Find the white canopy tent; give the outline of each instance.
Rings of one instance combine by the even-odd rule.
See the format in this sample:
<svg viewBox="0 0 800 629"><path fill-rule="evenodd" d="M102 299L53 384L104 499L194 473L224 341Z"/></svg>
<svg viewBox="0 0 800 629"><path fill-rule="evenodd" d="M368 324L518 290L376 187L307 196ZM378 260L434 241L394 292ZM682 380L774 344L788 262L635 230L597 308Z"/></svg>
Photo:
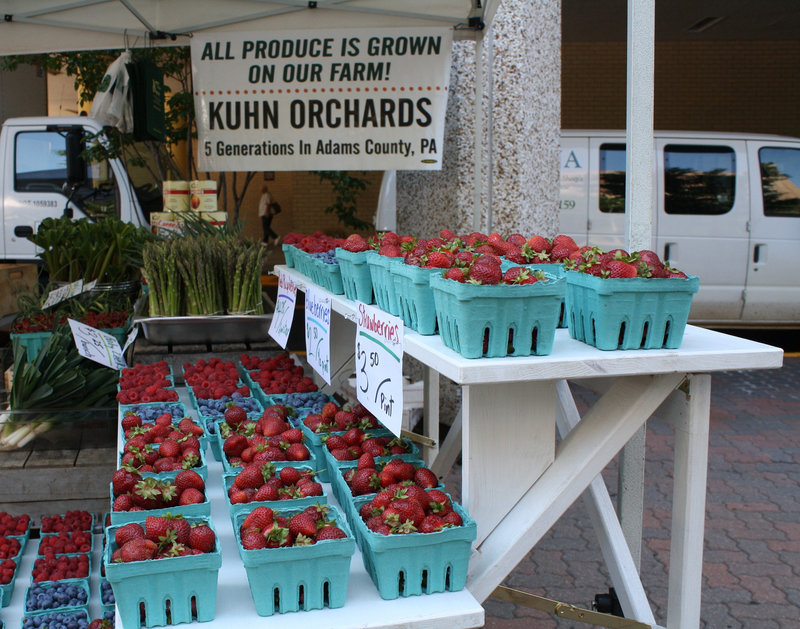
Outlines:
<svg viewBox="0 0 800 629"><path fill-rule="evenodd" d="M495 10L498 0L354 0L25 0L0 0L3 20L0 24L0 55L75 50L108 49L157 45L188 45L193 34L244 30L248 31L383 26L452 26L461 38L477 38Z"/></svg>

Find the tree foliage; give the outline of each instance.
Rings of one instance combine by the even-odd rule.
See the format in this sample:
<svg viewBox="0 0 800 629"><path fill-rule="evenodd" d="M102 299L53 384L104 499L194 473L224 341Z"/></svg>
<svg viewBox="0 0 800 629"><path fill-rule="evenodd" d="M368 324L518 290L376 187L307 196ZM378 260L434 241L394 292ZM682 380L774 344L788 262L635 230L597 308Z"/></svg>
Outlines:
<svg viewBox="0 0 800 629"><path fill-rule="evenodd" d="M367 230L373 227L372 223L365 221L356 215L358 198L366 188L369 182L346 171L317 171L321 181L330 183L332 187L335 197L333 204L324 209L326 213L333 213L344 226L359 230Z"/></svg>

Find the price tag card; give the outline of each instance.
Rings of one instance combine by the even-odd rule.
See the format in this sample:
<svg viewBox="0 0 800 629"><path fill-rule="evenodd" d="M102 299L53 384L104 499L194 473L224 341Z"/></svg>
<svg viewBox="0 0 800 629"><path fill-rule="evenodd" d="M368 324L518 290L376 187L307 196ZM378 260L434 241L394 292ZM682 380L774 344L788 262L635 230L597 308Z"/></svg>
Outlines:
<svg viewBox="0 0 800 629"><path fill-rule="evenodd" d="M123 356L129 346L134 343L138 335L139 327L134 325L132 329L127 337L126 342L122 348L122 352Z"/></svg>
<svg viewBox="0 0 800 629"><path fill-rule="evenodd" d="M278 291L275 308L269 330L269 334L281 347L285 349L290 335L295 309L297 286L293 279L281 269L279 275Z"/></svg>
<svg viewBox="0 0 800 629"><path fill-rule="evenodd" d="M403 401L403 379L402 366L404 335L403 320L375 307L358 302L356 345L355 349L356 365L357 399L385 425L390 431L399 436L402 425Z"/></svg>
<svg viewBox="0 0 800 629"><path fill-rule="evenodd" d="M306 358L310 366L330 385L331 380L330 375L330 338L331 304L330 297L308 286L305 293L305 324Z"/></svg>
<svg viewBox="0 0 800 629"><path fill-rule="evenodd" d="M77 281L60 287L50 292L43 305L42 308L47 308L57 304L73 296L83 292L83 280L77 280Z"/></svg>
<svg viewBox="0 0 800 629"><path fill-rule="evenodd" d="M76 347L80 355L108 367L119 370L127 367L119 343L115 337L92 327L72 319L68 319Z"/></svg>

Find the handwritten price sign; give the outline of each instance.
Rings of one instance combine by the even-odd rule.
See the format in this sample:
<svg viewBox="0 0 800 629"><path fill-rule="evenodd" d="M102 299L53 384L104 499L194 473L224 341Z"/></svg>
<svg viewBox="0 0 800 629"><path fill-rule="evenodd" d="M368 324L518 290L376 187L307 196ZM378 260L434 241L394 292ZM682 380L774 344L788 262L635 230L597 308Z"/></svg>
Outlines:
<svg viewBox="0 0 800 629"><path fill-rule="evenodd" d="M269 334L282 348L286 347L291 330L295 309L297 286L290 276L281 270L279 273L279 278L278 291L275 308L269 330Z"/></svg>
<svg viewBox="0 0 800 629"><path fill-rule="evenodd" d="M127 367L118 340L113 336L72 319L68 319L76 347L80 355L108 367L119 370Z"/></svg>
<svg viewBox="0 0 800 629"><path fill-rule="evenodd" d="M403 324L402 320L374 307L358 302L356 346L355 350L356 362L357 399L398 437L402 426L403 400L403 378L402 369L403 347Z"/></svg>
<svg viewBox="0 0 800 629"><path fill-rule="evenodd" d="M331 380L330 373L330 338L331 304L330 297L307 286L305 298L305 324L306 358L310 366L330 385Z"/></svg>

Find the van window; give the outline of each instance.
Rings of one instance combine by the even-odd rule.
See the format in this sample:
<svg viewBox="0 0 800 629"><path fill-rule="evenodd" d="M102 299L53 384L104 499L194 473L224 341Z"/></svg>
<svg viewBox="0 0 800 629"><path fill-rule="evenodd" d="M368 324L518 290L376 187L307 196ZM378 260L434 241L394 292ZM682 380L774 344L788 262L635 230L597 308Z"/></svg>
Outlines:
<svg viewBox="0 0 800 629"><path fill-rule="evenodd" d="M65 137L55 132L22 132L16 135L15 166L15 192L61 192L63 184L66 180L66 144Z"/></svg>
<svg viewBox="0 0 800 629"><path fill-rule="evenodd" d="M29 192L64 193L64 185L67 179L66 156L66 139L63 134L52 131L24 131L17 134L15 140L15 155L14 188L16 192ZM115 177L107 160L88 162L87 179L73 194L72 201L90 217L111 216L118 216L118 196Z"/></svg>
<svg viewBox="0 0 800 629"><path fill-rule="evenodd" d="M601 212L610 213L625 213L625 179L626 167L625 144L613 144L609 143L600 145L599 154L599 208Z"/></svg>
<svg viewBox="0 0 800 629"><path fill-rule="evenodd" d="M764 216L787 216L800 217L800 149L788 148L764 147L759 150L763 196Z"/></svg>
<svg viewBox="0 0 800 629"><path fill-rule="evenodd" d="M734 151L731 147L702 145L666 145L664 149L664 160L665 210L667 214L721 215L727 213L733 207L735 196L735 180L736 164Z"/></svg>

